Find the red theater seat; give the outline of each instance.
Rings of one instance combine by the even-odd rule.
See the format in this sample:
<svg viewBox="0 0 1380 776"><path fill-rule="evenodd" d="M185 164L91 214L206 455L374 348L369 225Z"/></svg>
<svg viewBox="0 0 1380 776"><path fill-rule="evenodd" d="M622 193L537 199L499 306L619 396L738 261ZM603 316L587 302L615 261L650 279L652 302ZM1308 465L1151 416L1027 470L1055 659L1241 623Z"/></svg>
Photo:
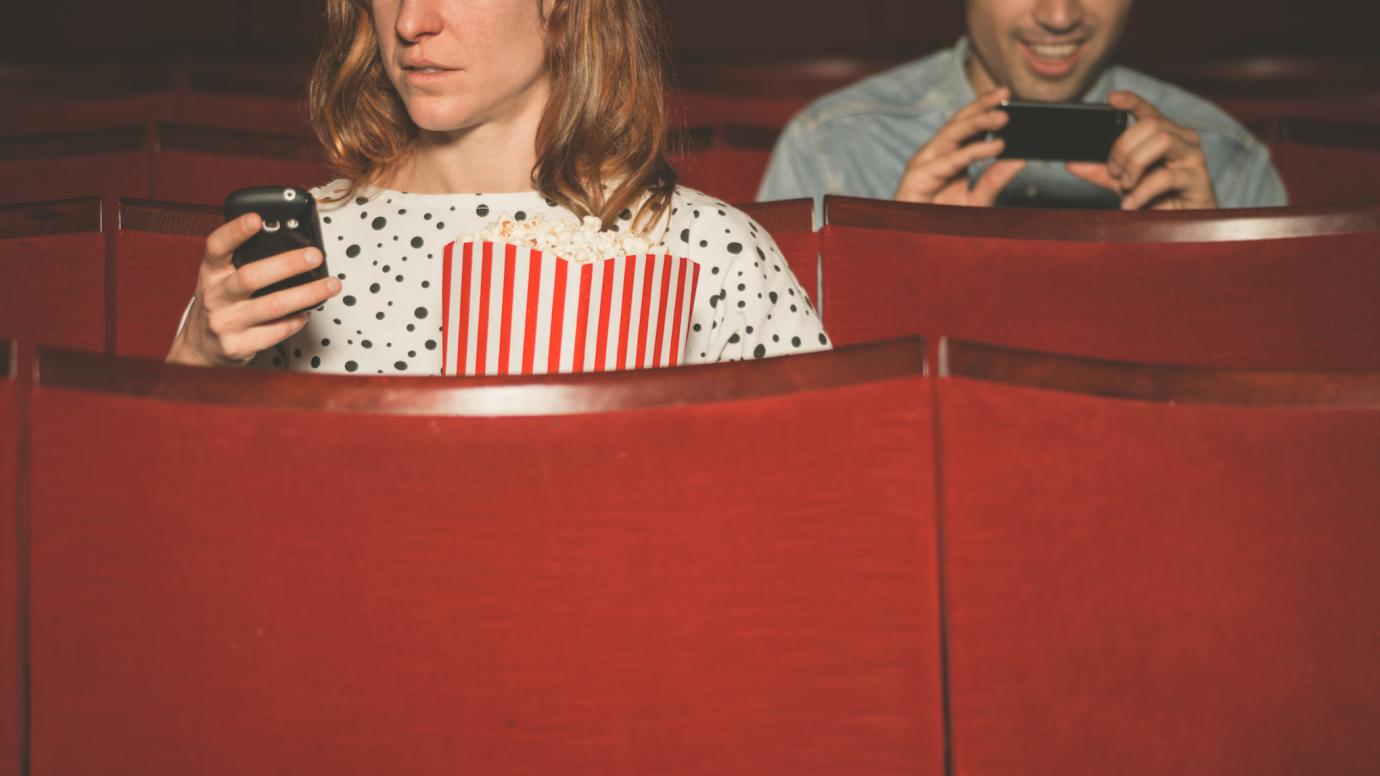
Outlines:
<svg viewBox="0 0 1380 776"><path fill-rule="evenodd" d="M20 567L18 550L20 533L17 518L21 409L18 382L15 378L17 349L11 341L0 339L0 484L0 542L0 774L18 776L22 771L21 750L22 680L19 595Z"/></svg>
<svg viewBox="0 0 1380 776"><path fill-rule="evenodd" d="M32 772L330 772L489 773L940 773L943 767L929 391L919 342L761 362L559 379L476 381L373 379L197 369L46 354L32 404Z"/></svg>
<svg viewBox="0 0 1380 776"><path fill-rule="evenodd" d="M313 160L310 142L297 136L166 124L157 127L159 144L153 163L153 196L162 200L212 205L220 205L231 191L246 187L268 185L297 185L308 188L328 182L333 177L324 164Z"/></svg>
<svg viewBox="0 0 1380 776"><path fill-rule="evenodd" d="M1348 124L1298 119L1283 119L1275 123L1272 132L1272 152L1277 166L1289 192L1292 203L1301 205L1356 202L1380 203L1380 124Z"/></svg>
<svg viewBox="0 0 1380 776"><path fill-rule="evenodd" d="M953 774L1371 774L1380 763L1380 742L1370 730L1380 711L1380 614L1373 597L1380 584L1380 478L1380 402L1376 402L1377 373L1357 377L1370 383L1368 406L1308 408L1306 392L1293 394L1290 407L1202 405L1198 397L1142 391L1135 400L1104 397L1140 383L1150 368L1073 392L1032 387L1025 378L986 368L973 377L957 357L938 387L944 479L942 509ZM1197 391L1210 391L1212 379L1199 377ZM1103 364L1101 377L1115 376L1116 366ZM1225 396L1238 389L1229 376Z"/></svg>
<svg viewBox="0 0 1380 776"><path fill-rule="evenodd" d="M691 128L683 137L682 148L672 159L680 175L681 184L704 192L728 202L747 202L755 199L778 134L774 129L730 125L718 127Z"/></svg>
<svg viewBox="0 0 1380 776"><path fill-rule="evenodd" d="M289 62L243 63L204 64L190 69L179 120L185 124L310 137L312 133L306 103L310 63Z"/></svg>
<svg viewBox="0 0 1380 776"><path fill-rule="evenodd" d="M145 125L151 121L175 119L178 109L177 80L172 66L156 63L104 62L27 64L9 63L0 69L0 100L6 107L0 114L0 134L10 135L64 133Z"/></svg>
<svg viewBox="0 0 1380 776"><path fill-rule="evenodd" d="M792 271L817 309L819 300L818 282L819 240L813 224L814 214L813 200L800 199L785 201L741 204L737 206L744 211L766 230L776 242Z"/></svg>
<svg viewBox="0 0 1380 776"><path fill-rule="evenodd" d="M150 189L150 158L146 148L146 128L141 125L116 129L0 138L0 203L19 203L87 196L103 196L112 199L122 196L148 196Z"/></svg>
<svg viewBox="0 0 1380 776"><path fill-rule="evenodd" d="M1362 369L1380 367L1380 264L1380 230L1375 230L1376 209L1314 211L1318 220L1274 220L1260 213L1219 211L1220 223L1209 216L1189 215L1181 224L1170 214L1072 213L976 210L954 213L955 220L982 219L998 236L973 235L958 227L939 234L880 229L859 213L893 211L900 205L851 203L847 209L831 198L823 234L823 319L836 343L872 341L910 334L945 335L1017 347L1113 359L1244 369ZM1194 240L1230 238L1216 242L1124 242L1146 238L1172 239L1177 223ZM1042 214L1048 225L1015 237L1009 224L1037 225ZM1265 240L1287 229L1315 235ZM1121 237L1113 233L1119 223L1127 228Z"/></svg>
<svg viewBox="0 0 1380 776"><path fill-rule="evenodd" d="M116 233L114 250L115 310L114 347L117 355L162 359L169 350L183 312L196 289L198 268L205 250L205 238L224 222L218 207L139 200L122 200L119 204L119 229Z"/></svg>
<svg viewBox="0 0 1380 776"><path fill-rule="evenodd" d="M43 344L96 351L106 348L106 243L102 228L101 199L84 199L0 206L0 334L22 338L26 345Z"/></svg>

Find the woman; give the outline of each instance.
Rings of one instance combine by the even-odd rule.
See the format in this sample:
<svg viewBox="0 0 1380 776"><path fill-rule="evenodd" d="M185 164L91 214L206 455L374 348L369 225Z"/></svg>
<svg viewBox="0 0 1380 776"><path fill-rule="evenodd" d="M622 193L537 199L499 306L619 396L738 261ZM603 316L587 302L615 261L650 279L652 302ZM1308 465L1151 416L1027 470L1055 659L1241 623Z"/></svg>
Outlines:
<svg viewBox="0 0 1380 776"><path fill-rule="evenodd" d="M441 374L441 247L458 235L476 232L505 212L515 219L597 217L607 229L633 230L661 250L702 264L684 362L698 363L800 353L829 347L821 324L769 235L741 213L697 191L677 187L667 156L663 49L649 0L327 0L328 39L312 76L311 103L317 136L343 178L312 192L321 204L321 225L332 277L256 299L249 295L322 261L314 251L288 253L234 270L228 257L261 226L254 213L224 225L209 237L194 300L167 360L207 365L255 364L311 371L371 374Z"/></svg>

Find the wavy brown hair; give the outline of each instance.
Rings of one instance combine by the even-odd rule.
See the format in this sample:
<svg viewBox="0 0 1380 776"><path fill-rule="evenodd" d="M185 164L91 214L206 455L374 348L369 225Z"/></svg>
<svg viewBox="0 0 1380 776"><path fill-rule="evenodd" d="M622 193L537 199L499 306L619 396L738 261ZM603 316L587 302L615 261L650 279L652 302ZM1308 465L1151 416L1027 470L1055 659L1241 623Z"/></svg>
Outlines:
<svg viewBox="0 0 1380 776"><path fill-rule="evenodd" d="M537 162L532 172L532 184L542 195L581 216L594 215L610 226L626 211L635 211L636 228L646 229L665 213L676 185L676 174L668 159L670 128L666 109L667 53L664 31L652 0L535 0L546 31L545 61L552 92L536 137ZM325 0L326 37L310 81L309 102L313 126L324 157L336 173L351 180L350 198L366 185L374 185L408 155L419 132L389 79L382 63L369 0Z"/></svg>

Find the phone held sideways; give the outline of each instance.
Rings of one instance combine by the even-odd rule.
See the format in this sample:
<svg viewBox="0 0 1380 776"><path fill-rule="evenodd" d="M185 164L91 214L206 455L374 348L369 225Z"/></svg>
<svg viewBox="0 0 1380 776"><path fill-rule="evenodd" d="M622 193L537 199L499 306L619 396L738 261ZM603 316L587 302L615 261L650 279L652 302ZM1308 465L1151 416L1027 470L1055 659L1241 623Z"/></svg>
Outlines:
<svg viewBox="0 0 1380 776"><path fill-rule="evenodd" d="M1006 143L998 158L1076 162L1105 162L1110 155L1112 147L1128 125L1130 114L1106 104L1082 103L1047 103L1004 101L998 107L1008 113L1009 121L1003 128L987 134L987 140L1002 139Z"/></svg>
<svg viewBox="0 0 1380 776"><path fill-rule="evenodd" d="M249 263L303 248L316 247L325 258L324 244L319 229L315 200L309 191L299 187L277 186L248 188L231 193L224 203L224 215L227 222L251 212L258 213L262 222L261 229L234 252L232 262L237 269ZM328 277L327 261L314 268L253 293L256 298Z"/></svg>

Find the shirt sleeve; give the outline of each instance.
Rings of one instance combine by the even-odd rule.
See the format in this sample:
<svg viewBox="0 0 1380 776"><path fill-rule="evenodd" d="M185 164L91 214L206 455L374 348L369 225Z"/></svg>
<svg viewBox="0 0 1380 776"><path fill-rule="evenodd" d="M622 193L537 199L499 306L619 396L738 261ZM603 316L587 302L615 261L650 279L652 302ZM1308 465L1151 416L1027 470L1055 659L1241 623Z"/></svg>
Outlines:
<svg viewBox="0 0 1380 776"><path fill-rule="evenodd" d="M1282 207L1288 205L1288 194L1281 178L1272 162L1268 148L1264 144L1255 143L1248 146L1240 147L1221 174L1213 180L1220 207L1227 208Z"/></svg>
<svg viewBox="0 0 1380 776"><path fill-rule="evenodd" d="M816 312L771 236L741 211L711 204L692 230L691 242L706 254L699 261L702 266L687 344L685 363L708 363L801 354L832 347Z"/></svg>
<svg viewBox="0 0 1380 776"><path fill-rule="evenodd" d="M797 117L790 122L777 142L758 193L757 201L775 201L811 197L816 201L816 223L822 223L822 209L823 197L830 191L822 154L811 136L808 122L802 117Z"/></svg>

